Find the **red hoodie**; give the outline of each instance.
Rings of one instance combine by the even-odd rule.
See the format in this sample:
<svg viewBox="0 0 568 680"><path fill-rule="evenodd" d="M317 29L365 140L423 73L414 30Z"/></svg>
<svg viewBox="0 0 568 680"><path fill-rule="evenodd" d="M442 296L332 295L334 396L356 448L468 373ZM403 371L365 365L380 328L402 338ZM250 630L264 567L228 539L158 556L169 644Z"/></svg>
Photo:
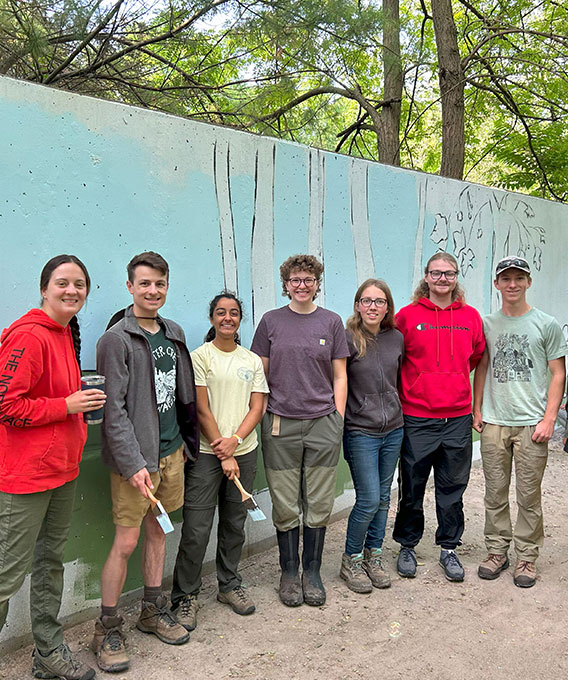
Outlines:
<svg viewBox="0 0 568 680"><path fill-rule="evenodd" d="M65 398L80 388L80 371L76 360L70 327L63 327L39 309L33 309L2 332L0 351L0 492L20 494L39 492L60 486L76 477L86 436L86 428L82 414L68 415Z"/></svg>
<svg viewBox="0 0 568 680"><path fill-rule="evenodd" d="M401 370L400 395L403 413L410 416L432 418L458 417L472 413L472 395L469 375L481 358L485 345L481 317L475 309L457 300L443 310L427 298L421 298L418 303L409 305L401 309L396 316L397 326L404 336L405 355Z"/></svg>

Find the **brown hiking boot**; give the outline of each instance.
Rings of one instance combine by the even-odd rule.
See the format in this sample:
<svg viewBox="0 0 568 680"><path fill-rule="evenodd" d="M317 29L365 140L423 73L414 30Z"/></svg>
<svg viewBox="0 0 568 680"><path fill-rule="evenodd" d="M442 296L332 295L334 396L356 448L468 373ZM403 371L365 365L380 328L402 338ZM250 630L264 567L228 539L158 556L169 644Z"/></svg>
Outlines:
<svg viewBox="0 0 568 680"><path fill-rule="evenodd" d="M366 594L372 592L372 584L367 575L363 569L363 553L355 554L350 556L345 553L342 556L340 572L340 577L346 581L347 587L355 593Z"/></svg>
<svg viewBox="0 0 568 680"><path fill-rule="evenodd" d="M103 616L95 622L95 631L93 639L91 642L91 649L95 653L98 665L101 670L108 672L120 672L128 669L129 665L129 658L126 652L125 642L126 637L122 629L124 623L122 617L118 616L114 617L107 616Z"/></svg>
<svg viewBox="0 0 568 680"><path fill-rule="evenodd" d="M62 680L92 680L95 676L95 670L80 661L70 650L66 643L63 643L45 656L36 649L33 650L32 673L35 678L46 679L58 678Z"/></svg>
<svg viewBox="0 0 568 680"><path fill-rule="evenodd" d="M514 570L514 584L519 587L524 588L528 588L534 586L536 582L536 567L534 562L518 560Z"/></svg>
<svg viewBox="0 0 568 680"><path fill-rule="evenodd" d="M228 604L232 608L234 612L240 615L247 615L252 614L255 610L255 604L242 586L236 586L233 590L226 592L218 592L217 596L217 600L222 603Z"/></svg>
<svg viewBox="0 0 568 680"><path fill-rule="evenodd" d="M478 575L481 579L490 580L496 579L500 574L501 572L509 567L509 562L507 554L501 554L489 553L485 559L481 563L478 568Z"/></svg>
<svg viewBox="0 0 568 680"><path fill-rule="evenodd" d="M369 577L373 586L376 588L388 588L391 584L391 579L389 575L385 570L382 564L381 550L376 548L370 549L364 548L363 557L363 568Z"/></svg>
<svg viewBox="0 0 568 680"><path fill-rule="evenodd" d="M195 629L197 624L197 612L199 608L197 595L186 595L180 600L177 607L174 612L178 622L188 631L191 631Z"/></svg>
<svg viewBox="0 0 568 680"><path fill-rule="evenodd" d="M181 625L177 621L175 616L167 606L167 600L165 596L161 595L155 603L142 600L142 609L138 620L135 626L142 632L155 634L163 643L175 645L180 645L186 643L189 639L189 632Z"/></svg>

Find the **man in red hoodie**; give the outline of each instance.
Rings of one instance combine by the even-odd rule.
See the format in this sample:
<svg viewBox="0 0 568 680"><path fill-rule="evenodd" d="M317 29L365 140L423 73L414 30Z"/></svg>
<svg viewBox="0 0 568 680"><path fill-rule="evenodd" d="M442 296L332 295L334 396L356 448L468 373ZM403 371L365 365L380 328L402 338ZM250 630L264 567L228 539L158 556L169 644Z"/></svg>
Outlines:
<svg viewBox="0 0 568 680"><path fill-rule="evenodd" d="M397 326L404 336L405 356L401 369L400 396L404 418L404 436L399 467L399 501L393 537L401 546L397 562L397 571L401 577L413 578L416 574L417 561L414 549L422 537L424 526L423 499L427 481L433 467L438 525L435 543L441 546L440 563L449 581L464 581L464 570L455 552L464 531L463 495L469 480L472 450L472 395L469 375L482 357L485 346L481 317L475 309L465 304L463 291L458 283L458 266L454 257L441 251L430 258L425 268L425 275L414 294L412 303L401 309L396 316Z"/></svg>

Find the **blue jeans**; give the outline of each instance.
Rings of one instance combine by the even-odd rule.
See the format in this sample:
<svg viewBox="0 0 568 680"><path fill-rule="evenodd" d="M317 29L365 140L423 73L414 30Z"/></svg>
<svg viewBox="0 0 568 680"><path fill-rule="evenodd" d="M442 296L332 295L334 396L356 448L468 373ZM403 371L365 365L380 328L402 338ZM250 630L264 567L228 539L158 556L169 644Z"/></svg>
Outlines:
<svg viewBox="0 0 568 680"><path fill-rule="evenodd" d="M399 428L383 436L379 437L357 431L345 431L343 441L344 455L349 465L356 493L356 500L349 517L347 531L345 552L349 555L361 553L364 547L369 549L382 548L390 502L391 487L394 473L399 457L403 435L403 428Z"/></svg>

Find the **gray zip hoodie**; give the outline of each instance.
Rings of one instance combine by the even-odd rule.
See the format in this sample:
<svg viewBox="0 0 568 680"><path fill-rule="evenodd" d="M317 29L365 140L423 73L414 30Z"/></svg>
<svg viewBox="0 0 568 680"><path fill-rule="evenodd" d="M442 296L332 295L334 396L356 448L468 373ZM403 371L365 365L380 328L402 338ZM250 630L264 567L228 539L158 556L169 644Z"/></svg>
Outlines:
<svg viewBox="0 0 568 680"><path fill-rule="evenodd" d="M97 371L106 377L106 388L107 398L102 429L102 457L103 463L127 479L144 467L150 472L159 470L160 440L160 430L154 379L154 364L149 343L137 321L131 306L126 309L124 317L103 334L97 344ZM157 316L157 319L168 339L175 344L177 355L176 386L176 408L178 422L188 458L195 461L199 451L199 436L193 368L182 328L174 322Z"/></svg>
<svg viewBox="0 0 568 680"><path fill-rule="evenodd" d="M348 394L345 418L345 430L360 430L375 434L384 434L403 426L402 411L398 393L398 384L400 368L404 354L404 342L402 334L396 329L380 330L374 340L368 339L365 357L359 357L350 332L346 332L350 354L347 360Z"/></svg>

